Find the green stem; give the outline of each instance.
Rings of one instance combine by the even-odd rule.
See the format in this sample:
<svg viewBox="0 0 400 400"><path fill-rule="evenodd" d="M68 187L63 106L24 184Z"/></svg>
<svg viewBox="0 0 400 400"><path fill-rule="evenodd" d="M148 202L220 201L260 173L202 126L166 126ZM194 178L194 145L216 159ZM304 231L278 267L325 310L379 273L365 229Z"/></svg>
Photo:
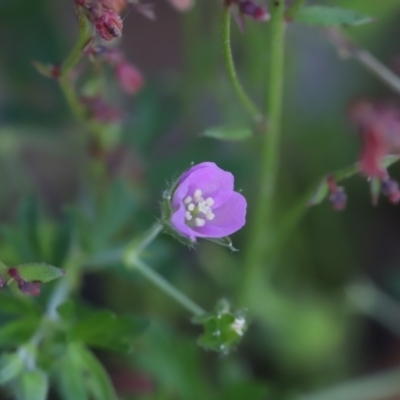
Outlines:
<svg viewBox="0 0 400 400"><path fill-rule="evenodd" d="M126 267L133 270L139 271L142 275L165 293L171 297L196 316L204 314L205 311L184 294L177 289L164 278L153 270L139 258L144 249L155 239L162 230L161 224L157 223L145 233L145 234L134 240L132 242L127 248L123 259Z"/></svg>
<svg viewBox="0 0 400 400"><path fill-rule="evenodd" d="M230 23L231 19L229 7L225 7L223 14L222 23L222 41L224 60L228 75L233 88L239 100L254 120L254 121L259 122L262 120L262 115L249 97L246 93L238 78L235 66L231 49L230 36Z"/></svg>
<svg viewBox="0 0 400 400"><path fill-rule="evenodd" d="M77 6L76 10L79 29L79 33L78 38L71 52L63 64L60 73L59 83L68 104L75 117L80 120L84 120L85 116L85 110L82 106L76 93L75 88L71 74L73 70L79 62L82 56L82 51L92 37L89 21L88 20L79 6Z"/></svg>
<svg viewBox="0 0 400 400"><path fill-rule="evenodd" d="M126 263L127 267L138 271L147 279L157 287L172 298L181 305L193 314L193 315L198 316L205 314L205 310L204 310L183 293L177 289L165 279L149 267L147 264L136 258Z"/></svg>
<svg viewBox="0 0 400 400"><path fill-rule="evenodd" d="M261 159L259 175L259 190L250 225L250 237L245 262L246 269L242 291L242 301L248 302L253 289L262 279L261 275L264 264L266 242L270 241L273 235L273 229L274 201L276 193L276 186L279 163L279 150L281 131L283 91L284 56L284 41L285 25L284 16L285 4L284 0L275 0L271 5L271 12L270 63L269 83L267 100L268 130L263 136L261 145Z"/></svg>

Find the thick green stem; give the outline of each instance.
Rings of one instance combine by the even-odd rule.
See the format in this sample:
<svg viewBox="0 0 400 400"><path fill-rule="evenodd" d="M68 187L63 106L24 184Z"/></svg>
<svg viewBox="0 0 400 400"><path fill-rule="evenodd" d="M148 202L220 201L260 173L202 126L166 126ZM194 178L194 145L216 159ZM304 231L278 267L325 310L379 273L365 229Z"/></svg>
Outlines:
<svg viewBox="0 0 400 400"><path fill-rule="evenodd" d="M79 29L79 36L70 54L63 64L61 69L59 82L67 102L71 110L77 119L82 120L85 118L85 110L82 106L77 95L71 74L73 70L79 62L82 56L82 52L84 48L88 43L92 36L89 22L80 7L76 6L76 10Z"/></svg>
<svg viewBox="0 0 400 400"><path fill-rule="evenodd" d="M223 52L225 64L230 81L235 92L239 100L251 116L255 122L260 122L262 119L262 115L249 97L246 93L238 78L235 67L232 53L231 49L230 36L230 19L231 21L230 11L229 7L225 7L223 14L222 25L222 40Z"/></svg>
<svg viewBox="0 0 400 400"><path fill-rule="evenodd" d="M277 177L279 165L279 151L281 131L284 61L284 39L285 27L284 14L285 4L284 0L275 0L271 5L270 65L269 80L267 103L268 128L262 139L260 153L259 190L250 225L250 234L245 263L245 273L242 292L242 302L251 303L250 297L255 288L262 280L261 274L265 264L265 251L274 234L274 223L273 219Z"/></svg>

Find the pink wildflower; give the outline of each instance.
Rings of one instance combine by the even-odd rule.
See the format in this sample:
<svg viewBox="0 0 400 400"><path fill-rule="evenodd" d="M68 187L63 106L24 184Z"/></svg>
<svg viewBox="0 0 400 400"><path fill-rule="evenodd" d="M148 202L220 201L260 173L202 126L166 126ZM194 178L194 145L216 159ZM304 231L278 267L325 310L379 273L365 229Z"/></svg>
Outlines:
<svg viewBox="0 0 400 400"><path fill-rule="evenodd" d="M230 235L244 226L246 213L247 203L244 197L239 193L234 191L234 178L232 174L221 169L213 162L204 162L191 168L182 175L174 192L172 200L173 213L171 217L171 223L178 233L195 241L196 237L221 238Z"/></svg>

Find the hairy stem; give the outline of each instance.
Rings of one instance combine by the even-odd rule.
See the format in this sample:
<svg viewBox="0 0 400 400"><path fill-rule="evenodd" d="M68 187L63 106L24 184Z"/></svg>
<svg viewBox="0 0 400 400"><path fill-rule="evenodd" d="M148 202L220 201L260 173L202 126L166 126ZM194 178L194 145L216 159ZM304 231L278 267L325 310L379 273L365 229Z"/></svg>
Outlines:
<svg viewBox="0 0 400 400"><path fill-rule="evenodd" d="M188 297L177 289L164 278L156 272L139 258L144 249L155 239L162 230L162 226L157 222L153 227L148 230L145 234L137 239L134 239L125 251L124 260L126 268L138 271L148 280L196 316L204 314L206 312Z"/></svg>
<svg viewBox="0 0 400 400"><path fill-rule="evenodd" d="M79 33L78 38L72 50L67 58L64 62L61 69L59 83L68 104L75 117L80 120L84 120L85 116L85 110L82 106L77 95L72 77L71 76L73 70L79 62L82 56L82 51L92 37L89 21L88 20L79 6L76 6L76 10L79 29Z"/></svg>
<svg viewBox="0 0 400 400"><path fill-rule="evenodd" d="M234 62L231 48L230 37L230 25L231 20L230 9L229 7L225 7L223 14L222 25L222 41L224 60L228 75L229 79L236 94L239 100L255 122L260 122L262 119L262 115L259 111L255 105L246 93L243 87L238 78Z"/></svg>
<svg viewBox="0 0 400 400"><path fill-rule="evenodd" d="M281 132L282 104L283 96L284 40L285 27L284 14L285 0L275 0L271 6L270 66L267 102L268 130L262 138L259 171L259 190L250 225L250 234L245 263L246 268L242 290L242 302L251 303L250 299L253 289L262 279L261 275L264 265L266 244L273 236L273 225L274 203L279 162L279 149Z"/></svg>
<svg viewBox="0 0 400 400"><path fill-rule="evenodd" d="M397 93L400 93L400 77L388 68L370 53L367 51L359 47L353 42L342 32L338 29L334 28L325 28L323 31L328 40L336 47L340 55L344 57L352 57L359 62L383 82L390 88Z"/></svg>
<svg viewBox="0 0 400 400"><path fill-rule="evenodd" d="M136 258L126 263L127 267L138 271L148 280L165 293L172 298L181 305L194 315L197 316L203 315L205 311L193 301L188 297L176 288L160 275L150 268L147 264L140 260Z"/></svg>

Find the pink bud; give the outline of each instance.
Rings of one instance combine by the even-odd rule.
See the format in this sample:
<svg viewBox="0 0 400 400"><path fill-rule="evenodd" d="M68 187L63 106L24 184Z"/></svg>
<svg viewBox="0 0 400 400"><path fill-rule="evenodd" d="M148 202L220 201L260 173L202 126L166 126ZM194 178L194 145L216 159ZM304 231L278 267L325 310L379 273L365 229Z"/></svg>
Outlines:
<svg viewBox="0 0 400 400"><path fill-rule="evenodd" d="M264 7L257 5L254 1L250 0L243 0L238 3L238 4L240 12L244 15L251 17L256 20L259 21L265 21L269 20L270 16Z"/></svg>
<svg viewBox="0 0 400 400"><path fill-rule="evenodd" d="M121 18L115 11L105 8L104 9L100 16L95 18L95 27L98 34L101 38L107 41L111 41L115 38L118 38L122 36L122 31L123 23Z"/></svg>
<svg viewBox="0 0 400 400"><path fill-rule="evenodd" d="M141 89L144 84L144 80L141 73L134 65L124 61L122 61L116 65L115 69L115 73L118 80L122 88L126 93L131 94L135 94Z"/></svg>
<svg viewBox="0 0 400 400"><path fill-rule="evenodd" d="M19 284L19 288L22 293L33 296L37 296L40 294L41 284L40 282L24 282Z"/></svg>

